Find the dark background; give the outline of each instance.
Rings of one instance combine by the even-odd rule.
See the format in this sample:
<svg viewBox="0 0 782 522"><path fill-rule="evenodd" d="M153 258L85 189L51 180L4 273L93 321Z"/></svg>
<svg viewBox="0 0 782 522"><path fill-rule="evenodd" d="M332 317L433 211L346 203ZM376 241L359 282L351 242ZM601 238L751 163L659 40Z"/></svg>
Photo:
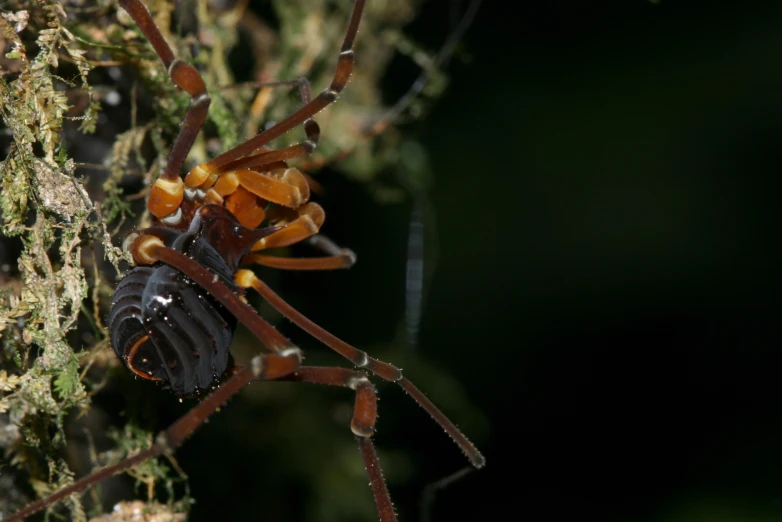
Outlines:
<svg viewBox="0 0 782 522"><path fill-rule="evenodd" d="M427 194L437 220L425 220L427 248L436 245L436 272L426 282L426 298L416 350L404 341L406 243L412 204L382 205L365 188L333 171L322 174L328 190L326 234L357 251L360 262L350 272L285 275L273 281L276 288L307 315L352 343L400 366L485 452L489 466L442 491L427 515L434 521L510 520L763 521L782 517L782 417L779 413L780 335L779 144L782 133L782 6L773 2L702 3L670 1L513 1L487 0L462 44L462 56L450 66L451 84L424 119L403 129L425 146L435 178ZM196 499L192 520L341 520L325 506L372 502L347 425L352 397L343 391L281 385L286 392L271 399L263 394L276 384L254 385L185 444L178 456ZM397 388L382 385L377 442L402 521L416 520L425 485L467 464L446 436ZM410 36L434 48L446 37L449 2L431 1L410 29ZM415 73L401 64L388 77L389 101L403 92ZM279 327L307 350L309 363L318 363L324 350L283 322ZM155 429L165 427L173 400L166 395ZM95 401L109 401L110 389Z"/></svg>
<svg viewBox="0 0 782 522"><path fill-rule="evenodd" d="M779 413L780 334L779 157L782 118L782 7L772 2L703 3L664 1L657 5L639 0L616 2L486 2L464 44L473 63L453 66L451 86L429 116L414 128L429 151L436 178L430 196L437 213L439 238L438 263L423 317L419 354L456 378L488 423L483 432L471 415L449 412L486 453L489 466L441 493L431 518L435 520L778 520L782 513L782 423ZM405 408L412 420L391 443L419 450L417 482L458 468L459 455L436 429L427 431L413 406L389 397L380 407ZM402 220L390 234L386 267L362 251L377 248L378 235L359 232L355 245L362 259L355 305L342 311L367 324L366 288L402 273ZM430 5L411 33L422 36L442 13ZM401 315L400 290L390 292L382 317ZM380 209L373 219L386 224L394 210ZM445 394L421 382L436 401Z"/></svg>
<svg viewBox="0 0 782 522"><path fill-rule="evenodd" d="M488 2L465 41L475 58L470 67L456 68L453 84L431 116L420 125L438 175L431 195L438 212L441 249L422 330L422 351L457 377L489 421L488 436L479 441L489 460L487 469L450 488L438 501L435 520L775 520L782 516L782 423L778 414L780 346L779 145L782 128L782 8L773 2L705 3L664 1L656 5L638 0L618 2Z"/></svg>

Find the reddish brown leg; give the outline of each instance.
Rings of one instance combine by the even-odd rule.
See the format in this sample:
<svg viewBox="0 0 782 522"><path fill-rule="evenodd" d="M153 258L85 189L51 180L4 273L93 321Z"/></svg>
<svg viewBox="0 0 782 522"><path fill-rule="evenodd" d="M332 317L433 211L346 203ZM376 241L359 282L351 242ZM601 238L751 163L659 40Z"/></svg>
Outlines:
<svg viewBox="0 0 782 522"><path fill-rule="evenodd" d="M230 310L259 340L266 347L276 353L256 356L247 368L239 367L231 377L212 394L156 437L154 444L148 449L119 463L97 471L48 497L31 504L3 521L8 522L19 521L73 494L78 493L107 478L130 468L150 458L172 453L212 414L243 387L253 379L274 380L290 375L297 371L301 362L301 352L262 318L210 272L195 261L180 253L165 246L159 238L152 236L140 236L133 242L132 251L137 264L150 264L160 261L164 262L186 274Z"/></svg>
<svg viewBox="0 0 782 522"><path fill-rule="evenodd" d="M457 46L472 23L483 0L472 0L456 26L431 62L431 66L422 71L404 95L376 121L363 130L359 141L351 147L340 151L334 156L328 159L324 157L305 160L297 165L302 170L313 170L321 168L330 163L341 161L353 153L358 145L384 132L403 112L407 110L421 93L429 82L433 72L447 65Z"/></svg>
<svg viewBox="0 0 782 522"><path fill-rule="evenodd" d="M266 167L280 161L286 161L312 153L316 147L319 139L319 128L314 120L307 120L313 124L308 127L305 123L305 131L309 137L307 141L272 151L249 155L224 164L211 173L219 173L235 171L241 169L253 169L261 171ZM317 132L313 131L317 128Z"/></svg>
<svg viewBox="0 0 782 522"><path fill-rule="evenodd" d="M244 257L242 261L243 264L258 264L273 268L286 270L309 271L317 271L343 269L351 267L355 261L355 255L351 253L339 256L300 258L289 258L277 256L272 256L260 254L251 254Z"/></svg>
<svg viewBox="0 0 782 522"><path fill-rule="evenodd" d="M131 249L135 261L139 264L153 264L159 261L175 268L185 274L203 288L223 305L259 339L266 348L280 355L287 355L292 350L299 350L259 315L255 309L238 297L211 272L197 262L183 254L165 246L161 240L154 236L139 236L134 242Z"/></svg>
<svg viewBox="0 0 782 522"><path fill-rule="evenodd" d="M224 165L245 156L310 119L322 109L334 102L347 83L353 68L354 60L353 46L358 29L365 2L365 0L356 0L331 85L323 91L314 99L277 124L234 148L214 158L201 166L209 173L220 171Z"/></svg>
<svg viewBox="0 0 782 522"><path fill-rule="evenodd" d="M268 354L256 356L249 367L238 367L232 377L186 414L176 421L167 429L157 435L151 447L114 465L98 470L66 487L50 496L32 503L4 520L4 522L18 522L72 495L80 492L112 476L125 471L147 460L164 454L171 455L199 427L229 399L252 380L275 380L292 374L298 370L301 358L299 350L293 347L286 355Z"/></svg>
<svg viewBox="0 0 782 522"><path fill-rule="evenodd" d="M152 18L148 10L140 0L119 0L120 6L128 12L149 41L167 69L170 77L175 84L191 96L191 101L178 136L172 147L165 170L150 191L148 206L151 213L160 219L177 211L182 200L184 191L180 173L183 164L196 138L206 119L210 102L204 81L196 69L191 65L176 58Z"/></svg>
<svg viewBox="0 0 782 522"><path fill-rule="evenodd" d="M351 346L319 326L292 307L249 270L240 269L236 272L235 277L236 283L245 288L252 288L259 292L266 301L295 324L359 367L366 369L385 380L399 384L446 432L465 454L475 468L482 468L485 464L485 458L461 431L410 381L403 377L401 369L390 364L370 357L367 353Z"/></svg>
<svg viewBox="0 0 782 522"><path fill-rule="evenodd" d="M301 367L296 373L286 376L284 380L312 383L346 387L355 391L356 395L353 417L351 423L351 430L356 438L369 475L371 487L374 495L380 522L396 522L397 518L393 506L371 438L374 432L375 423L377 418L377 397L374 387L363 373L343 368L333 367Z"/></svg>
<svg viewBox="0 0 782 522"><path fill-rule="evenodd" d="M205 84L197 70L191 65L176 58L152 18L148 10L140 0L119 0L119 4L128 13L144 34L167 69L170 76L175 85L188 93L192 99L179 135L172 149L166 169L161 176L167 179L172 180L180 177L181 168L192 145L205 120L210 102L210 98L207 92Z"/></svg>
<svg viewBox="0 0 782 522"><path fill-rule="evenodd" d="M280 161L284 161L309 154L316 148L320 137L320 129L317 123L311 118L304 121L304 129L307 137L306 141L274 151L268 151L260 152L256 149L253 154L223 164L216 170L209 172L214 173L230 172L241 169L260 169ZM305 77L300 79L291 81L265 82L260 84L267 87L290 86L297 86L304 105L311 103L312 97L311 85Z"/></svg>

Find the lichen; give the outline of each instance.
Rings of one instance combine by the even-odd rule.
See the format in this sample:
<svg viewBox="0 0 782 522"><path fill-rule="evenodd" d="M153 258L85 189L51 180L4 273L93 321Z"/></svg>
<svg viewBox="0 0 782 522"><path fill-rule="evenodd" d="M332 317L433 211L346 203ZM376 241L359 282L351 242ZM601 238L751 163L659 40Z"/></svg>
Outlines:
<svg viewBox="0 0 782 522"><path fill-rule="evenodd" d="M3 236L22 238L22 250L18 260L18 277L22 283L17 292L4 288L4 298L0 304L0 335L11 337L10 329L21 331L21 342L12 347L17 353L5 370L3 392L0 396L0 411L14 419L24 435L25 446L14 446L16 465L22 465L30 459L29 453L41 450L48 465L48 482L60 486L72 480L72 474L57 454L65 440L63 425L65 415L74 408L86 408L88 404L86 391L79 377L77 353L70 345L67 335L75 326L87 287L81 260L81 235L88 224L88 212L75 201L72 206L65 205L51 185L54 178L80 184L72 175L73 167L61 142L63 123L70 108L67 96L59 86L64 83L57 74L62 53L75 63L87 97L92 99L93 93L86 83L90 67L74 38L64 25L67 16L58 2L40 1L27 10L18 9L0 12L0 44L4 57L0 86L0 115L11 136L10 150L0 166L3 176L3 190L0 196ZM97 105L90 102L87 112L80 116L82 133L94 129ZM32 47L22 36L33 22L41 23ZM77 520L81 511L78 499L72 499L72 511Z"/></svg>

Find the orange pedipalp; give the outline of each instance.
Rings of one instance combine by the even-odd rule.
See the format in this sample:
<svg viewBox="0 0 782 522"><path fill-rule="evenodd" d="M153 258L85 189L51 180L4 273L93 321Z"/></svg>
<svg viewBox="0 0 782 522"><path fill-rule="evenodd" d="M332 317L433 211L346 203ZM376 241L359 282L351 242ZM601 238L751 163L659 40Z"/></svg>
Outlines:
<svg viewBox="0 0 782 522"><path fill-rule="evenodd" d="M262 223L266 216L265 212L261 205L259 197L240 186L225 198L225 206L237 219L242 225L248 228L256 228Z"/></svg>

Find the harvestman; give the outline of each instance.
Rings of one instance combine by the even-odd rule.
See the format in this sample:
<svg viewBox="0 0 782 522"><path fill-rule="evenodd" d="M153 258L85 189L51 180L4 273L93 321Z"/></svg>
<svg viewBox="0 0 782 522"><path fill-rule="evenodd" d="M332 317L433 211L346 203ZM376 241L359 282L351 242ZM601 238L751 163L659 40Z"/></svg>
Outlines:
<svg viewBox="0 0 782 522"><path fill-rule="evenodd" d="M305 105L286 118L243 143L190 170L183 180L180 170L209 112L210 96L198 71L191 65L176 58L141 0L119 0L154 48L175 84L190 95L191 102L163 172L151 188L147 205L157 224L127 237L125 244L136 264L117 287L108 321L114 350L130 370L143 379L166 382L179 397L206 396L199 404L157 436L151 447L119 463L97 471L7 517L6 522L18 521L150 458L171 454L222 404L253 380L284 380L340 386L354 390L356 396L351 426L366 466L381 522L397 520L372 441L377 412L376 392L364 372L336 367L303 366L301 351L261 317L241 296L251 287L284 316L357 366L402 387L454 440L476 469L485 465L485 458L445 415L393 365L374 358L328 333L293 308L241 264L256 264L292 270L324 270L351 267L355 255L316 235L325 218L322 207L309 201L309 186L304 175L284 162L313 152L321 131L312 117L335 100L351 76L354 62L353 46L366 0L356 0L331 85L313 99L308 82L297 83ZM247 366L234 365L229 346L237 322L243 323L270 353L255 356ZM264 255L261 250L291 245L314 236L327 256L301 259ZM267 146L272 140L301 125L305 129L306 141L275 150Z"/></svg>

